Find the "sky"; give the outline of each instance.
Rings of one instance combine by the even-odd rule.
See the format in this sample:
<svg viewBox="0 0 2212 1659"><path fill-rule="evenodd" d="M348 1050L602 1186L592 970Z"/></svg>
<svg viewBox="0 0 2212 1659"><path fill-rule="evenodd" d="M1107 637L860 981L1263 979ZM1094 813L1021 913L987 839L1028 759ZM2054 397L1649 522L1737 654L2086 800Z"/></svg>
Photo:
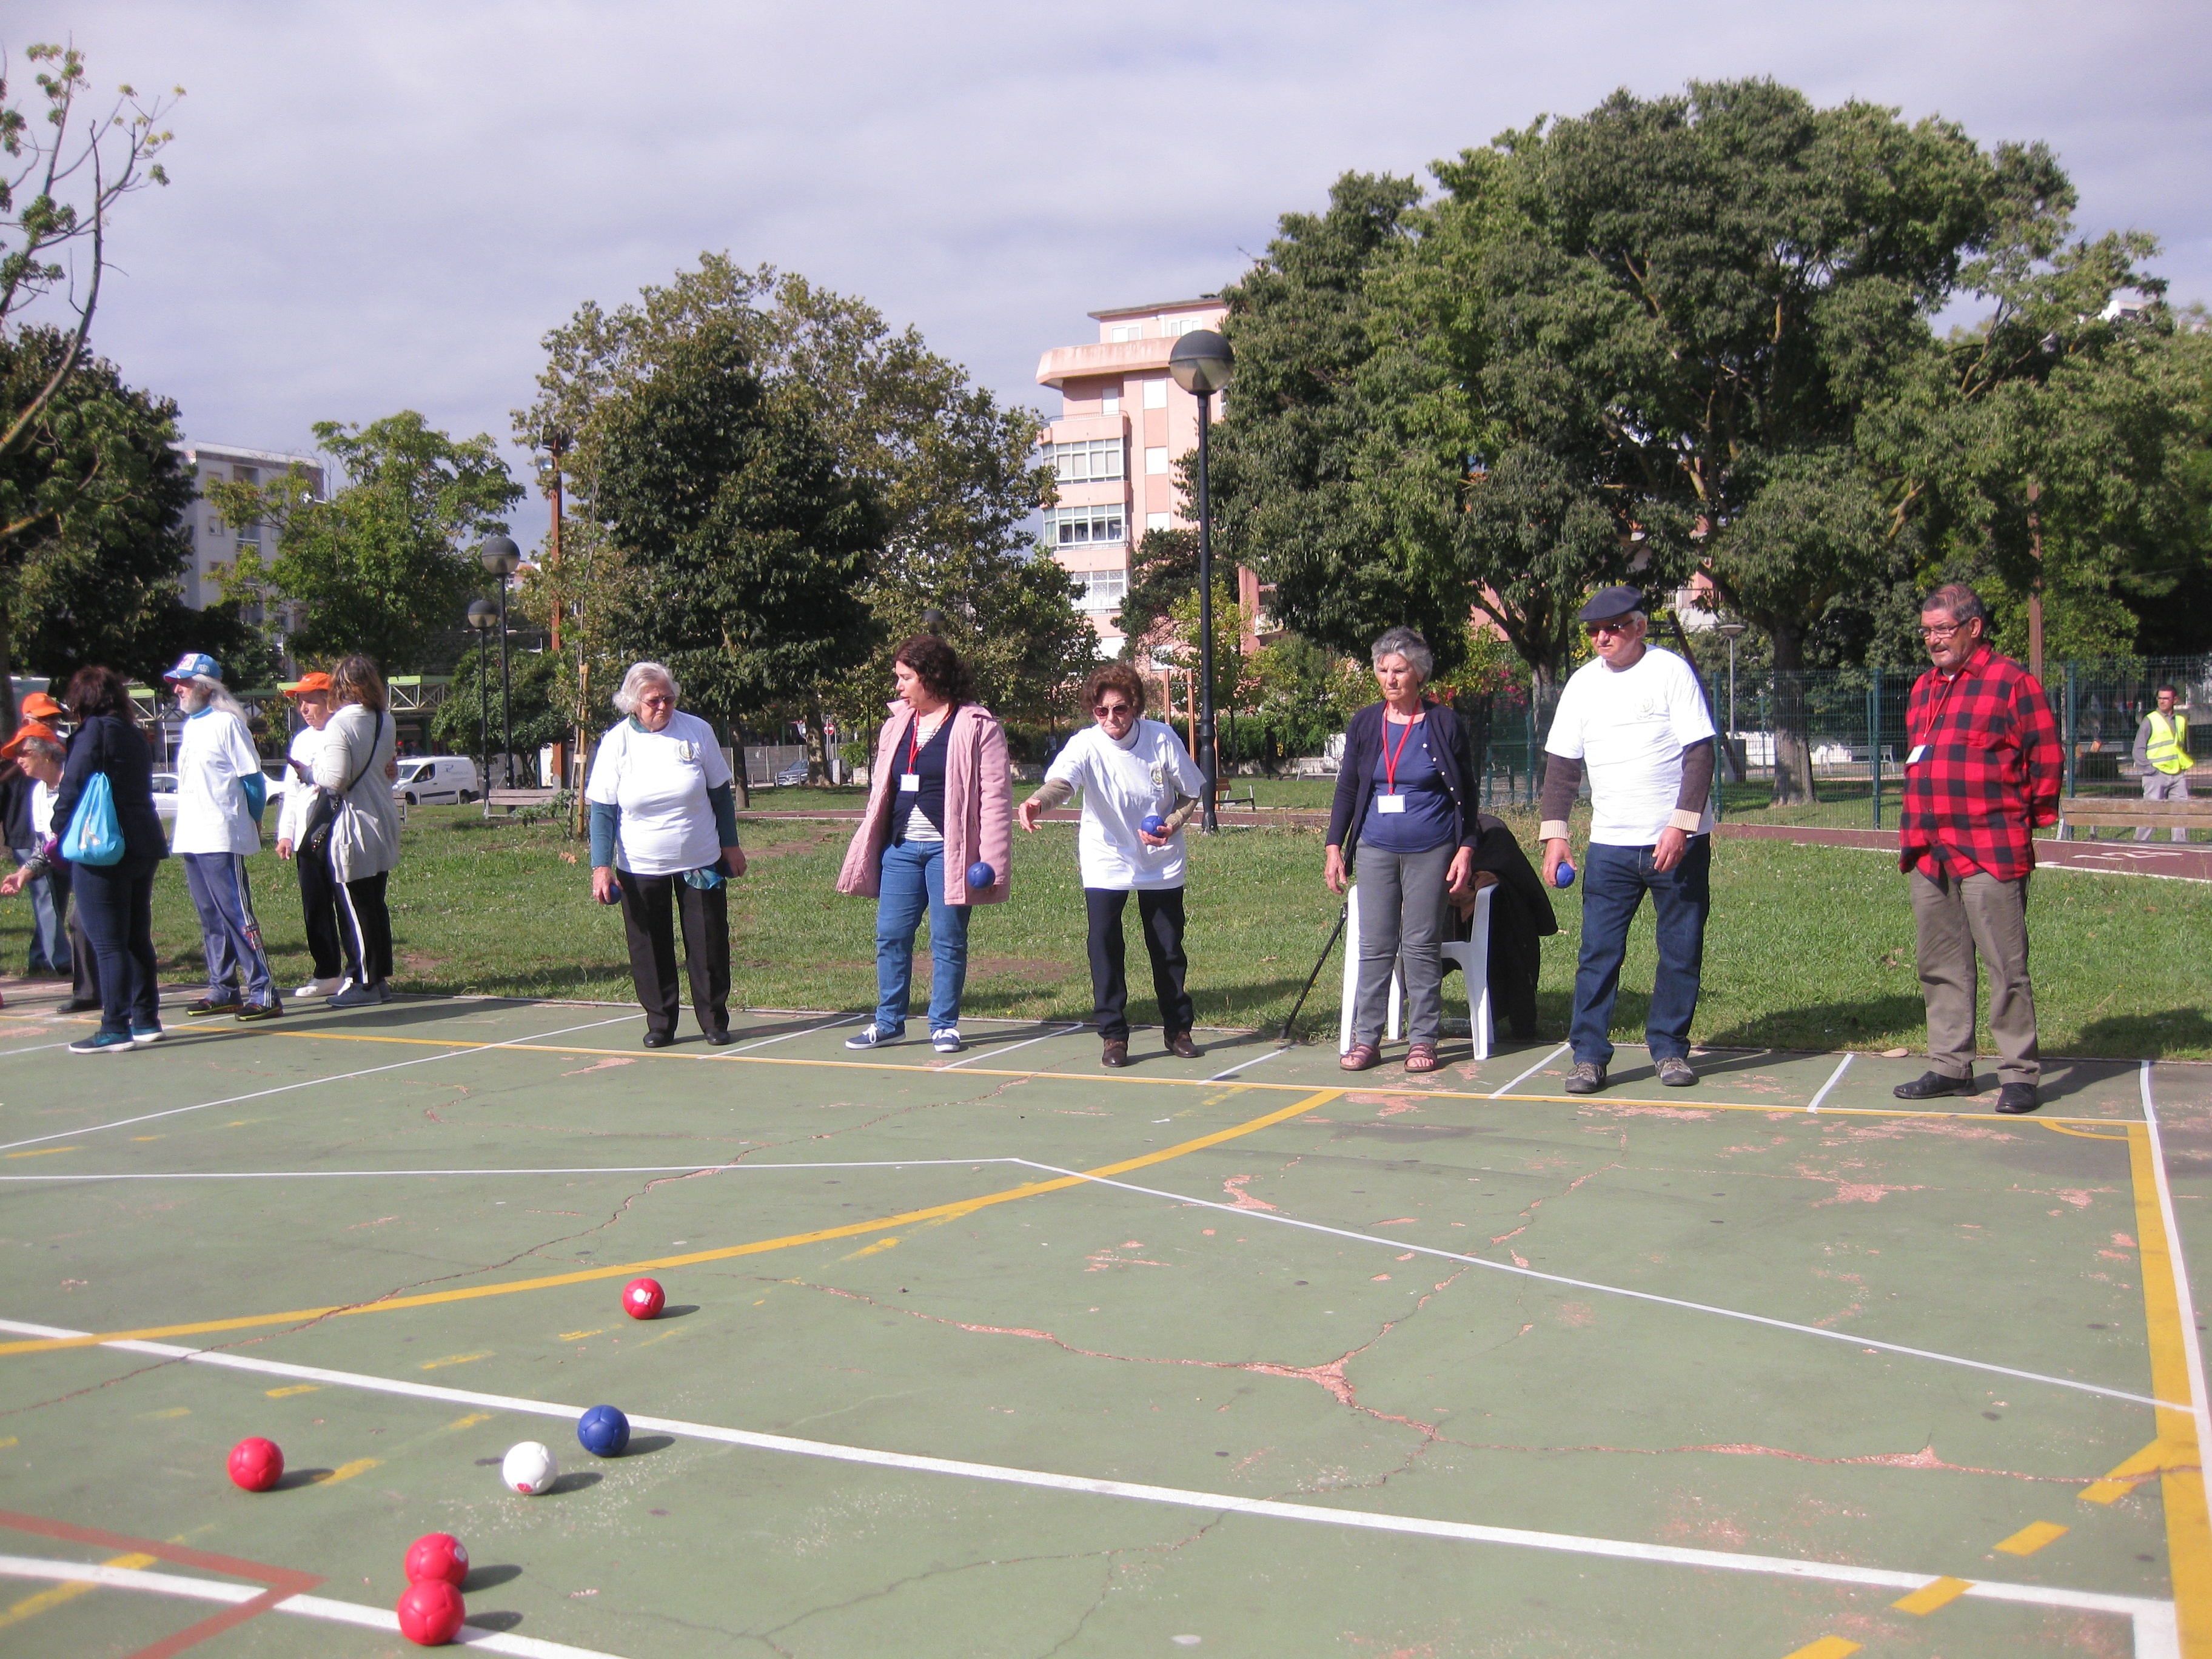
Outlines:
<svg viewBox="0 0 2212 1659"><path fill-rule="evenodd" d="M1262 252L1282 213L1316 210L1345 170L1408 173L1543 115L1582 113L1618 87L1656 97L1695 80L1766 75L1826 105L1858 98L1959 122L1981 143L2042 138L2056 149L2080 190L2079 228L2149 231L2177 302L2212 301L2212 9L2199 3L1766 3L1750 0L1312 3L1310 0L1138 0L1083 8L816 0L807 5L635 0L619 7L547 0L353 3L17 0L1 31L15 93L29 90L21 49L33 41L73 40L97 88L185 87L170 118L169 185L128 199L116 221L94 342L131 381L175 398L195 440L308 453L312 425L416 410L453 433L510 438L510 411L531 399L544 335L589 299L611 307L714 250L864 296L1007 400L1058 413L1033 374L1044 349L1097 337L1088 311L1214 292ZM517 510L517 535L535 541L536 497Z"/></svg>

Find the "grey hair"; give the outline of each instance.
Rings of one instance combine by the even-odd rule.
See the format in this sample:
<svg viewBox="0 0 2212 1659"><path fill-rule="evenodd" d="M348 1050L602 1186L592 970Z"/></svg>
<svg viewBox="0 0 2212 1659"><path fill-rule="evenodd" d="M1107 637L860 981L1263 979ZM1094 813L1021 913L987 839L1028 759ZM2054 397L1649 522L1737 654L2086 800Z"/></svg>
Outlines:
<svg viewBox="0 0 2212 1659"><path fill-rule="evenodd" d="M1423 636L1411 628L1400 626L1392 628L1376 639L1371 648L1371 661L1378 669L1384 657L1394 655L1401 656L1425 684L1433 676L1434 656Z"/></svg>
<svg viewBox="0 0 2212 1659"><path fill-rule="evenodd" d="M35 754L44 759L58 763L65 759L65 750L60 744L43 738L27 736L22 743L21 752L24 754Z"/></svg>
<svg viewBox="0 0 2212 1659"><path fill-rule="evenodd" d="M230 715L244 725L249 717L234 696L217 679L205 676L191 676L181 683L189 685L206 697L206 707Z"/></svg>
<svg viewBox="0 0 2212 1659"><path fill-rule="evenodd" d="M629 669L620 687L612 698L613 706L624 715L635 715L640 705L642 693L647 684L656 683L666 685L671 696L679 706L681 699L680 686L668 669L656 661L638 661Z"/></svg>
<svg viewBox="0 0 2212 1659"><path fill-rule="evenodd" d="M1923 612L1942 611L1949 615L1955 624L1979 619L1987 626L1989 613L1982 599L1973 589L1963 583L1950 583L1938 587L1926 598L1922 605Z"/></svg>

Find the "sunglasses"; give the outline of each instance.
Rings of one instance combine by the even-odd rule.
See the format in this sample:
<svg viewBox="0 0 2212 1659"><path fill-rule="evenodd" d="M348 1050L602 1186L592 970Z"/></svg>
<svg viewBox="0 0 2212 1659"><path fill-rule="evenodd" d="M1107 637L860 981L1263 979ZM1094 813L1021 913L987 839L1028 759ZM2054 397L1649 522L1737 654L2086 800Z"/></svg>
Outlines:
<svg viewBox="0 0 2212 1659"><path fill-rule="evenodd" d="M1136 712L1131 705L1124 703L1101 703L1093 706L1092 713L1099 718L1133 714Z"/></svg>
<svg viewBox="0 0 2212 1659"><path fill-rule="evenodd" d="M1594 639L1602 635L1624 635L1632 631L1633 624L1626 618L1610 621L1592 623L1587 625L1586 630L1589 636Z"/></svg>

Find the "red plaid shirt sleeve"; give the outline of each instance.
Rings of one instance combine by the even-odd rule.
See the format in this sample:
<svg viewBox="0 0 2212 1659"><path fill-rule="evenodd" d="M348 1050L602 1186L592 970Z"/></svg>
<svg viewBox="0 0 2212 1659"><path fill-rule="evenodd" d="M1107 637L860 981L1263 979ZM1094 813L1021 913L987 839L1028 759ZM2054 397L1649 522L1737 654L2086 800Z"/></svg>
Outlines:
<svg viewBox="0 0 2212 1659"><path fill-rule="evenodd" d="M2043 690L2020 664L1984 648L1948 682L1931 668L1917 681L1909 700L1906 720L1909 744L1923 753L1906 766L1900 824L1900 867L1909 870L1931 862L1959 874L1978 870L2005 881L2025 876L2033 869L2033 829L2056 822L2063 776L2063 756L2056 722Z"/></svg>

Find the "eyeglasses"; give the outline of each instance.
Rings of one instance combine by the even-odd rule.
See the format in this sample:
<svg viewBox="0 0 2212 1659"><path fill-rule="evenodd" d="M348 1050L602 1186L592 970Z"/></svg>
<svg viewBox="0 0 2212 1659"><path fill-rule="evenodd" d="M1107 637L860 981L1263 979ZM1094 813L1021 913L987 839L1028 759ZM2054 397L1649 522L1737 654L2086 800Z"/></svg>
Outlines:
<svg viewBox="0 0 2212 1659"><path fill-rule="evenodd" d="M675 700L671 696L665 695L649 695L640 696L640 705L645 707L672 707Z"/></svg>
<svg viewBox="0 0 2212 1659"><path fill-rule="evenodd" d="M1092 711L1095 716L1102 719L1133 714L1135 711L1132 706L1127 703L1102 703L1094 706Z"/></svg>
<svg viewBox="0 0 2212 1659"><path fill-rule="evenodd" d="M1945 626L1932 627L1923 626L1918 630L1921 637L1927 641L1946 641L1960 632L1969 624L1963 623L1958 623Z"/></svg>

